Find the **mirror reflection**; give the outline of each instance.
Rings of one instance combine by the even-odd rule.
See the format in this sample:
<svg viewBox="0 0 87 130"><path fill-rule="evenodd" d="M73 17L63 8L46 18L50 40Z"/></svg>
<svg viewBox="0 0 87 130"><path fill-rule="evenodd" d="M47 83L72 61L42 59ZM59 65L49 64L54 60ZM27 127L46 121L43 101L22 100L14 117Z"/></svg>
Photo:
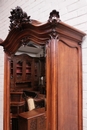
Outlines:
<svg viewBox="0 0 87 130"><path fill-rule="evenodd" d="M45 66L46 62L45 57L45 46L41 46L36 44L31 41L29 41L26 45L23 41L23 43L22 45L14 55L11 55L10 66L10 115L11 125L10 123L11 130L45 130L46 128L46 87L46 71Z"/></svg>

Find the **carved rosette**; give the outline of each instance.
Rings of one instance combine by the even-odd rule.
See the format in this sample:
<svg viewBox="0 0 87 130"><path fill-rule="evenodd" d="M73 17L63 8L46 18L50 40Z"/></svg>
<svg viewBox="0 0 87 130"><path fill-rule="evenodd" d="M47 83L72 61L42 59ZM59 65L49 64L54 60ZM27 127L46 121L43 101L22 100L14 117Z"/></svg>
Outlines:
<svg viewBox="0 0 87 130"><path fill-rule="evenodd" d="M59 37L59 36L55 28L55 26L52 30L51 34L50 35L51 40L53 38L54 39L58 39Z"/></svg>
<svg viewBox="0 0 87 130"><path fill-rule="evenodd" d="M57 34L56 28L57 26L60 21L60 19L59 12L55 10L53 10L50 14L48 22L50 22L51 23L52 31L50 35L51 38L55 38L58 39L58 32Z"/></svg>
<svg viewBox="0 0 87 130"><path fill-rule="evenodd" d="M13 28L22 28L22 24L25 23L31 22L30 21L30 16L27 16L27 13L23 11L21 7L17 6L14 10L13 8L11 12L10 11L11 15L9 18L10 18L10 22L11 22L9 27L11 31Z"/></svg>
<svg viewBox="0 0 87 130"><path fill-rule="evenodd" d="M50 13L49 20L47 21L52 22L59 22L60 21L59 17L60 19L59 12L55 10L54 10Z"/></svg>

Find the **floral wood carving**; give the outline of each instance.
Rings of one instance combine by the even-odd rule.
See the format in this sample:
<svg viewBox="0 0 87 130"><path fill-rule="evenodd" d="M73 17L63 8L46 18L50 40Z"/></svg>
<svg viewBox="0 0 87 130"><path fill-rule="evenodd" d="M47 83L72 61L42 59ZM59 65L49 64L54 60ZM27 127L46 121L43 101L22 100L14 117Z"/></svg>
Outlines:
<svg viewBox="0 0 87 130"><path fill-rule="evenodd" d="M55 38L58 39L58 34L56 30L56 28L58 24L59 21L60 23L60 19L59 12L55 10L53 10L50 14L48 22L52 23L51 24L52 32L50 36L51 38Z"/></svg>
<svg viewBox="0 0 87 130"><path fill-rule="evenodd" d="M37 130L37 118L35 118L31 120L30 125L30 130Z"/></svg>
<svg viewBox="0 0 87 130"><path fill-rule="evenodd" d="M53 10L50 14L49 18L49 22L59 22L60 21L59 17L60 19L59 12L55 10Z"/></svg>
<svg viewBox="0 0 87 130"><path fill-rule="evenodd" d="M11 15L9 18L10 18L10 22L11 22L9 27L11 31L13 28L22 28L22 23L26 23L30 22L30 16L27 16L27 13L23 11L21 7L17 6L14 10L13 8L11 12L10 11Z"/></svg>
<svg viewBox="0 0 87 130"><path fill-rule="evenodd" d="M39 116L38 119L38 130L45 130L46 128L46 121L45 116Z"/></svg>
<svg viewBox="0 0 87 130"><path fill-rule="evenodd" d="M23 46L26 46L29 41L29 37L27 36L23 38L22 37L21 41L20 41Z"/></svg>

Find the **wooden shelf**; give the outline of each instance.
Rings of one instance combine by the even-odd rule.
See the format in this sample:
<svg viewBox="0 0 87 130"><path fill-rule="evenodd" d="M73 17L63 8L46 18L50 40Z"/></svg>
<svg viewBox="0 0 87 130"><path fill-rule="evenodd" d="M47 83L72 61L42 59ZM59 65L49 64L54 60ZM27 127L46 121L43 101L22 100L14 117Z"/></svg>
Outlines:
<svg viewBox="0 0 87 130"><path fill-rule="evenodd" d="M22 89L24 84L24 87L25 89L26 83L31 83L32 88L33 88L39 84L39 77L41 74L39 73L42 73L38 71L40 71L40 62L39 58L34 58L33 56L33 58L29 56L26 54L22 54L20 55L14 55L16 56L12 57L11 64L11 76L12 78L10 79L14 79L14 85L14 89L16 88L17 90L17 86L15 86L15 83L16 84L20 83L20 84L22 83L23 84L22 87ZM13 84L10 85L13 86Z"/></svg>

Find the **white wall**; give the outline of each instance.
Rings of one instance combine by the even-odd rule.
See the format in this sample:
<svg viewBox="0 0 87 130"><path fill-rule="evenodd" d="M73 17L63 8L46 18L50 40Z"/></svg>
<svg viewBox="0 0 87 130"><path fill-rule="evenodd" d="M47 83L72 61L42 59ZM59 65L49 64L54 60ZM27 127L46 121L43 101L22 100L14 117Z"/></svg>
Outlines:
<svg viewBox="0 0 87 130"><path fill-rule="evenodd" d="M30 17L31 15L31 19L35 19L40 21L43 22L48 20L49 14L54 8L60 12L60 19L64 22L77 28L87 33L87 0L0 0L0 38L5 39L8 33L9 27L9 20L10 12L13 7L13 10L16 6L20 6ZM82 45L82 49L83 73L83 130L87 130L87 37L85 37ZM0 60L0 71L1 75L0 82L0 104L3 104L2 100L3 92L3 83L1 79L3 79L3 66L1 61L3 57L3 54ZM1 117L0 120L0 130L2 130L2 119ZM0 114L2 118L2 112L2 111L0 111ZM1 53L2 49L0 46L0 51ZM2 109L1 106L0 109ZM1 72L2 70L2 74Z"/></svg>

